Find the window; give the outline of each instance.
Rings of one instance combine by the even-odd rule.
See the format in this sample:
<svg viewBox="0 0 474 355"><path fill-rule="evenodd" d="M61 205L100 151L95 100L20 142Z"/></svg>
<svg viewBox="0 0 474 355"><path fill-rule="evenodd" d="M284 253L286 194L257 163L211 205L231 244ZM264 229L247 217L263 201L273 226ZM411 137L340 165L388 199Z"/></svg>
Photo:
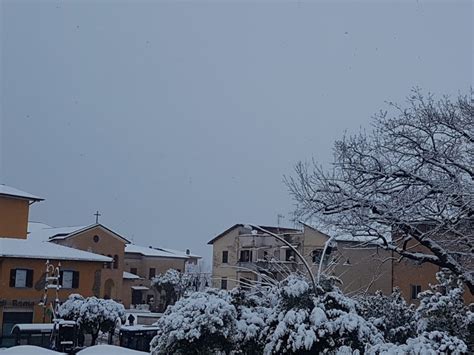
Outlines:
<svg viewBox="0 0 474 355"><path fill-rule="evenodd" d="M294 253L292 249L286 249L285 258L286 261L295 261Z"/></svg>
<svg viewBox="0 0 474 355"><path fill-rule="evenodd" d="M114 255L113 266L114 269L118 269L119 265L119 259L118 255Z"/></svg>
<svg viewBox="0 0 474 355"><path fill-rule="evenodd" d="M251 262L252 260L252 251L250 250L241 250L240 253L240 262Z"/></svg>
<svg viewBox="0 0 474 355"><path fill-rule="evenodd" d="M228 251L223 251L222 254L222 263L228 263Z"/></svg>
<svg viewBox="0 0 474 355"><path fill-rule="evenodd" d="M99 241L99 236L98 235L94 235L93 237L93 241L96 243L100 242Z"/></svg>
<svg viewBox="0 0 474 355"><path fill-rule="evenodd" d="M312 262L315 263L319 263L321 259L322 254L322 250L318 249L312 251Z"/></svg>
<svg viewBox="0 0 474 355"><path fill-rule="evenodd" d="M154 278L156 275L156 269L154 268L150 268L149 271L149 278L150 280Z"/></svg>
<svg viewBox="0 0 474 355"><path fill-rule="evenodd" d="M65 270L67 271L61 271L60 274L60 284L62 288L69 289L78 288L79 286L79 272L75 271L69 271Z"/></svg>
<svg viewBox="0 0 474 355"><path fill-rule="evenodd" d="M130 273L135 274L133 275L138 275L138 273L137 268L130 268Z"/></svg>
<svg viewBox="0 0 474 355"><path fill-rule="evenodd" d="M221 289L222 289L226 290L227 288L227 279L228 278L225 277L221 278Z"/></svg>
<svg viewBox="0 0 474 355"><path fill-rule="evenodd" d="M10 287L21 288L29 288L33 287L33 270L21 269L11 269L10 272Z"/></svg>
<svg viewBox="0 0 474 355"><path fill-rule="evenodd" d="M411 298L413 299L417 299L418 294L421 292L421 285L411 285Z"/></svg>

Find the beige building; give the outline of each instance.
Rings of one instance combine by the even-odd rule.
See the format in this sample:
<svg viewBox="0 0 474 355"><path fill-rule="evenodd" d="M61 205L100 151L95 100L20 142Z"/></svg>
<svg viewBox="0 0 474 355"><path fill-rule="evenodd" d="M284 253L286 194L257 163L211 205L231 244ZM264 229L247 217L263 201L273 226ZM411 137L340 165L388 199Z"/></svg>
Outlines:
<svg viewBox="0 0 474 355"><path fill-rule="evenodd" d="M231 289L237 286L245 287L256 282L265 282L265 274L278 281L294 271L305 272L304 265L289 247L269 234L250 229L242 224L236 224L214 238L207 243L213 245L212 276L213 287ZM392 269L389 254L375 244L364 245L350 241L336 239L328 249L323 264L323 270L339 278L342 282L341 288L347 293L366 292L373 292L379 289L389 293L392 288L391 277ZM267 226L260 226L265 230L279 235L292 245L306 260L315 275L318 269L325 244L329 236L307 225L303 225L303 229L284 228Z"/></svg>
<svg viewBox="0 0 474 355"><path fill-rule="evenodd" d="M152 279L156 276L163 274L170 269L174 269L180 272L186 271L190 265L195 265L201 257L190 253L190 251L182 252L177 250L171 249L138 246L134 244L127 244L125 250L125 272L124 277L132 290L130 294L124 297L123 301L126 306L146 304L153 310L157 310L161 311L163 307L165 295L158 292L152 286Z"/></svg>

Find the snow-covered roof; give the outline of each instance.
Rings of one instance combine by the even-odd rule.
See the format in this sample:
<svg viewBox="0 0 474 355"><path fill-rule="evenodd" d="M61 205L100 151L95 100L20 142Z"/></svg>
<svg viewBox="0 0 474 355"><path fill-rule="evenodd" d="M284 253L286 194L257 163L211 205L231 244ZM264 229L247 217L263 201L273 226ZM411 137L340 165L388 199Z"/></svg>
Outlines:
<svg viewBox="0 0 474 355"><path fill-rule="evenodd" d="M144 256L154 257L171 258L188 259L188 256L184 254L185 255L178 255L156 248L139 246L134 244L126 244L125 249L125 253L129 253L140 254Z"/></svg>
<svg viewBox="0 0 474 355"><path fill-rule="evenodd" d="M268 231L269 232L279 234L301 234L302 232L301 230L293 228L273 226L255 225L255 226ZM252 226L252 224L246 224L238 223L240 224L235 224L221 233L216 236L206 244L212 245L215 241L226 235L233 230L237 228L242 228L240 227L246 228ZM262 231L258 231L259 234ZM248 232L251 233L251 231Z"/></svg>
<svg viewBox="0 0 474 355"><path fill-rule="evenodd" d="M136 290L144 291L145 290L149 290L149 287L143 286L144 285L141 285L137 286L131 286L131 289Z"/></svg>
<svg viewBox="0 0 474 355"><path fill-rule="evenodd" d="M32 201L40 201L45 200L42 198L34 195L24 191L2 184L0 184L0 195L16 198L26 199Z"/></svg>
<svg viewBox="0 0 474 355"><path fill-rule="evenodd" d="M142 279L141 277L132 273L124 271L123 274L123 279L127 279L132 280Z"/></svg>
<svg viewBox="0 0 474 355"><path fill-rule="evenodd" d="M341 230L335 226L329 226L321 224L311 225L306 223L300 222L302 224L306 227L308 227L321 233L322 233L328 237L334 237L335 240L341 242L349 242L369 244L380 244L381 240L377 238L366 235L354 235L346 231ZM391 235L387 235L386 237L388 241L391 241Z"/></svg>
<svg viewBox="0 0 474 355"><path fill-rule="evenodd" d="M88 228L90 226L79 226L57 227L52 227L48 225L43 223L33 222L28 222L28 240L37 241L46 241L54 239L63 239L70 234L75 233Z"/></svg>
<svg viewBox="0 0 474 355"><path fill-rule="evenodd" d="M5 238L0 238L0 257L21 258L46 259L63 260L91 261L104 262L111 262L112 258L73 248L71 248L48 242L36 241L27 239Z"/></svg>
<svg viewBox="0 0 474 355"><path fill-rule="evenodd" d="M65 239L70 237L74 235L92 228L97 227L101 228L107 231L118 238L127 243L129 242L128 240L110 229L106 227L101 224L95 224L83 226L53 227L43 223L37 222L28 222L28 239L38 241L44 241Z"/></svg>
<svg viewBox="0 0 474 355"><path fill-rule="evenodd" d="M177 255L185 257L201 259L202 257L198 255L194 254L188 254L184 251L177 250L173 249L158 247L156 249L171 253Z"/></svg>

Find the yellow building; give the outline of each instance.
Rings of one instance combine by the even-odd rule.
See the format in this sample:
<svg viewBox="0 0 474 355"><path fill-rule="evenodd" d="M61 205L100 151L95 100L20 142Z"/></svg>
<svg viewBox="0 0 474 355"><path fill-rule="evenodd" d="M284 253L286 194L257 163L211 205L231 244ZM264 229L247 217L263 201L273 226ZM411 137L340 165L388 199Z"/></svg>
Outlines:
<svg viewBox="0 0 474 355"><path fill-rule="evenodd" d="M96 291L101 289L100 280L96 276L104 267L112 262L113 258L43 241L35 241L27 239L29 206L35 202L44 200L34 195L0 184L0 334L8 335L14 323L23 323L49 321L49 317L44 317L44 308L38 306L43 296L46 282L46 261L55 266L60 266L61 274L59 296L60 301L64 301L70 293L79 293L85 296L98 295ZM49 301L56 296L49 291Z"/></svg>
<svg viewBox="0 0 474 355"><path fill-rule="evenodd" d="M27 235L27 223L29 215L29 206L34 203L39 201L43 201L43 199L29 193L1 184L0 185L0 237L17 238L25 239Z"/></svg>
<svg viewBox="0 0 474 355"><path fill-rule="evenodd" d="M124 265L125 261L125 245L130 242L124 237L99 223L94 224L87 226L63 227L52 227L42 223L30 222L29 227L28 240L35 241L47 242L106 256L111 258L112 262L104 264L102 268L96 272L93 276L96 281L96 285L95 295L102 298L110 298L120 302L122 299Z"/></svg>

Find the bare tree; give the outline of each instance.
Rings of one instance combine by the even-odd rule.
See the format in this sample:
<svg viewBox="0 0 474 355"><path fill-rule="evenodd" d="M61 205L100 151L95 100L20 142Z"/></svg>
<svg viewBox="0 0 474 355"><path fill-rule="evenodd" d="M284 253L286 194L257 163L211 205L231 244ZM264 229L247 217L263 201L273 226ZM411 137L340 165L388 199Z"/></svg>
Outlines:
<svg viewBox="0 0 474 355"><path fill-rule="evenodd" d="M316 162L296 164L294 176L284 178L296 203L296 218L313 220L357 237L367 237L381 241L384 247L397 253L402 257L423 263L428 262L447 268L463 279L470 291L474 293L473 249L474 239L474 106L470 96L461 94L455 101L446 97L436 101L432 95L423 96L420 90L416 89L409 98L405 108L393 103L389 103L390 112L381 112L374 117L372 128L369 132L363 131L355 135L347 135L335 142L333 166L327 170Z"/></svg>

